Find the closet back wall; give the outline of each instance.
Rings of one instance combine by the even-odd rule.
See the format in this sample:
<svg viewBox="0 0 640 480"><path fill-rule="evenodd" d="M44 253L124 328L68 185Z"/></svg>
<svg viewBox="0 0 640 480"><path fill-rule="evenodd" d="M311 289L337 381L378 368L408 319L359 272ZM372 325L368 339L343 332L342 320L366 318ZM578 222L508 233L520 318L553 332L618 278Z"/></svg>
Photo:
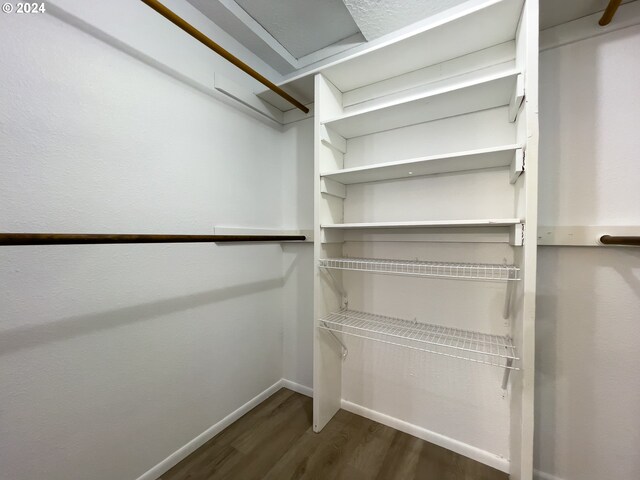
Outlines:
<svg viewBox="0 0 640 480"><path fill-rule="evenodd" d="M260 245L163 244L159 245L124 245L4 247L0 248L0 476L4 480L134 479L282 378L283 255L280 244ZM48 14L42 15L3 15L0 19L0 172L0 229L14 232L211 233L215 224L274 228L282 224L283 134ZM141 32L157 21L168 26L156 36L185 35L138 1L116 12L127 17L129 9L148 9L148 20ZM231 75L223 61L207 51L210 68ZM174 51L175 56L196 57L193 51Z"/></svg>

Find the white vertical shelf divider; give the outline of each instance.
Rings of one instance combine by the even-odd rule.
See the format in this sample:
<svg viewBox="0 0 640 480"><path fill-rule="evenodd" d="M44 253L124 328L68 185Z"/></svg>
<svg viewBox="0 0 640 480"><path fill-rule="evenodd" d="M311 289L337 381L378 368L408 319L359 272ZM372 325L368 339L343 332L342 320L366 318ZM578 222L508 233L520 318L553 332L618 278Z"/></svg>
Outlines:
<svg viewBox="0 0 640 480"><path fill-rule="evenodd" d="M314 238L319 239L322 232L321 224L326 223L341 223L343 219L343 202L346 195L346 189L341 190L321 179L320 172L326 169L342 169L344 164L344 153L346 149L346 140L333 134L320 124L321 118L342 113L342 94L330 81L321 75L316 75L315 80L315 109L314 126L316 134L314 140L314 186L315 192L314 209L315 225ZM341 382L342 362L344 350L341 344L337 341L334 333L327 330L314 329L314 398L313 421L314 431L319 432L341 407ZM343 308L342 282L340 274L328 275L320 268L317 259L334 256L342 248L340 243L326 245L319 241L314 241L314 314L316 319Z"/></svg>
<svg viewBox="0 0 640 480"><path fill-rule="evenodd" d="M517 480L533 479L534 418L535 324L536 273L537 255L538 151L538 102L539 4L538 0L526 0L516 34L516 65L524 74L520 88L524 97L516 120L518 140L524 145L523 154L524 174L517 177L513 185L516 190L516 214L526 219L526 225L522 234L523 247L518 253L523 280L517 285L513 297L519 303L511 308L515 315L512 321L513 340L520 356L521 370L512 376L510 417L510 478Z"/></svg>

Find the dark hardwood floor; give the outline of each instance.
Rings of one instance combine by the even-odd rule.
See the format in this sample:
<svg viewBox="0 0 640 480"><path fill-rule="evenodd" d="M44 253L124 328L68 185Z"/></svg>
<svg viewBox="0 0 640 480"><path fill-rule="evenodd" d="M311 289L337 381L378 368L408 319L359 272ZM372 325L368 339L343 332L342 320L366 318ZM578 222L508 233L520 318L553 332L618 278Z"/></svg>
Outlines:
<svg viewBox="0 0 640 480"><path fill-rule="evenodd" d="M193 480L216 479L241 480L291 480L295 479L346 480L508 480L508 475L482 464L368 419L340 410L319 435L312 431L312 399L286 389L281 389L212 439L162 476L159 480Z"/></svg>

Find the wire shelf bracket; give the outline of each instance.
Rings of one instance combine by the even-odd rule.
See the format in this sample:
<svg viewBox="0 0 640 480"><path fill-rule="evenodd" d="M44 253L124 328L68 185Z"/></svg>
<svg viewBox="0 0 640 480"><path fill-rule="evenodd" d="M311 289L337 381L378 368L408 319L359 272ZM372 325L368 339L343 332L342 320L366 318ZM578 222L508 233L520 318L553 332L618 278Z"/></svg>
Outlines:
<svg viewBox="0 0 640 480"><path fill-rule="evenodd" d="M508 282L506 287L504 304L503 311L503 319L510 319L511 303L514 289L513 286L513 282Z"/></svg>
<svg viewBox="0 0 640 480"><path fill-rule="evenodd" d="M342 354L342 358L343 360L347 358L348 354L348 349L344 342L339 338L333 330L331 330L323 321L324 327L320 327L324 330L338 343L341 348Z"/></svg>
<svg viewBox="0 0 640 480"><path fill-rule="evenodd" d="M507 390L508 383L510 375L513 365L513 359L509 358L506 361L505 368L504 372L501 386L502 390Z"/></svg>
<svg viewBox="0 0 640 480"><path fill-rule="evenodd" d="M343 287L337 280L333 274L331 270L323 269L319 271L325 273L330 281L332 287L341 297L341 304L343 309L348 309L348 296L346 291Z"/></svg>

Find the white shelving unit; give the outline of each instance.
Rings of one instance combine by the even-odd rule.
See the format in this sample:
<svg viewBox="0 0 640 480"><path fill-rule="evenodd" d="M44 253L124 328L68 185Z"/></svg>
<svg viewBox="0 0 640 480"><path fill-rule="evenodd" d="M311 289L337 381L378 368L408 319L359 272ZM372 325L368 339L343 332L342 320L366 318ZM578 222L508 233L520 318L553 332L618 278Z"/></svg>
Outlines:
<svg viewBox="0 0 640 480"><path fill-rule="evenodd" d="M471 0L388 42L376 42L335 63L291 79L288 86L303 92L314 74L315 144L314 308L316 331L314 339L314 431L321 431L345 401L362 403L363 411L377 411L382 419L395 417L394 425L413 424L416 431L434 431L434 438L452 438L447 447L507 471L514 480L533 479L533 393L537 224L537 106L538 0ZM393 400L395 390L410 398L412 405L438 405L432 399L447 398L446 413L468 420L443 427L437 407L398 413ZM409 360L403 349L416 355L437 354L451 364L445 376ZM458 374L461 382L473 382L474 396L462 395L455 385ZM489 435L496 451L486 451L474 442ZM487 433L486 424L500 424Z"/></svg>

